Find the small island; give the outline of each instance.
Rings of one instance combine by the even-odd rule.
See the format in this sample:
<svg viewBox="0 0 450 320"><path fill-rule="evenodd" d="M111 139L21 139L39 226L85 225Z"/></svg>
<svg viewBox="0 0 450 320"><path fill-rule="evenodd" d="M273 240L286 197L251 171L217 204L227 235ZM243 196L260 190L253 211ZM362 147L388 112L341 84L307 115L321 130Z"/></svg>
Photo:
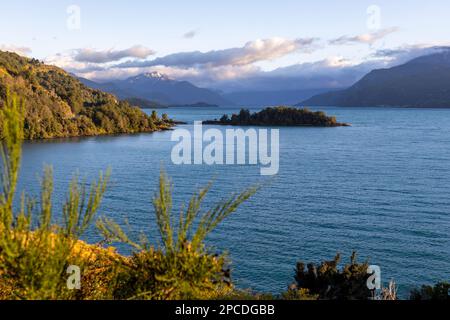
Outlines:
<svg viewBox="0 0 450 320"><path fill-rule="evenodd" d="M297 108L281 106L276 107L268 107L258 112L252 113L246 109L242 109L238 114L234 114L230 117L226 114L219 119L203 121L203 124L210 125L224 125L247 126L306 126L327 127L350 126L348 123L339 123L334 116L327 116L324 112L320 111L315 112L305 108Z"/></svg>

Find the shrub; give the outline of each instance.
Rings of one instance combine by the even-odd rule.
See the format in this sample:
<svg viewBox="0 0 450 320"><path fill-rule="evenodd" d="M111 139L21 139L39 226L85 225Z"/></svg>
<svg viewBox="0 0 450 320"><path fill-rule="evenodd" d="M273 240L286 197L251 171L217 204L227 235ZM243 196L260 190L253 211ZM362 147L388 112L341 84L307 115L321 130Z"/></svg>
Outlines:
<svg viewBox="0 0 450 320"><path fill-rule="evenodd" d="M21 144L23 137L24 103L16 97L9 97L1 110L3 141L1 147L3 163L1 179L3 188L0 198L0 297L6 299L78 299L143 298L150 299L207 298L227 292L232 286L226 266L226 255L212 255L204 245L204 238L243 202L256 192L257 187L251 188L220 203L205 213L201 213L200 206L211 185L204 188L192 197L185 212L180 215L176 224L171 212L172 204L172 187L165 174L161 172L159 190L153 201L162 243L160 247L150 246L147 240L137 243L131 241L115 222L107 219L99 220L98 226L108 240L118 240L132 245L136 250L131 257L127 258L105 249L86 244L79 240L94 218L106 189L109 173L104 178L101 173L99 180L92 184L90 191L75 177L71 183L62 214L63 221L61 225L54 224L54 217L52 203L53 181L51 168L46 168L41 184L41 195L39 201L22 195L20 210L15 214L13 207L21 156ZM68 265L76 265L82 270L83 290L67 290L67 272Z"/></svg>
<svg viewBox="0 0 450 320"><path fill-rule="evenodd" d="M108 242L122 242L130 245L136 250L126 264L120 265L114 291L114 298L155 299L204 299L222 296L232 290L226 256L213 254L205 246L204 241L206 237L215 227L241 204L256 192L258 187L254 187L223 201L204 213L201 213L201 204L210 189L211 184L193 195L184 211L176 219L172 214L172 186L164 172L161 172L158 191L153 200L154 209L161 242L159 247L150 246L145 238L139 243L133 242L115 222L105 218L98 222L98 226Z"/></svg>
<svg viewBox="0 0 450 320"><path fill-rule="evenodd" d="M212 254L204 244L205 237L243 202L255 193L258 187L254 187L221 202L205 213L201 213L201 204L210 188L211 184L193 195L185 211L180 214L176 224L171 212L172 204L172 187L165 174L161 173L158 193L153 200L161 242L160 246L150 246L148 240L143 239L140 243L133 243L115 222L105 218L97 222L107 241L121 241L133 246L136 250L131 257L124 257L111 250L87 244L79 240L94 219L107 186L109 171L104 177L101 173L98 181L93 183L89 191L76 177L72 181L62 211L62 225L55 224L52 203L53 181L51 168L46 168L41 184L41 193L39 201L22 195L20 209L15 213L13 205L20 164L24 122L24 103L15 96L7 96L5 105L1 110L3 140L1 146L3 162L1 180L3 187L0 197L0 299L166 299L211 298L228 293L232 288L225 256ZM67 285L67 271L70 264L80 267L82 283L81 290L68 290Z"/></svg>
<svg viewBox="0 0 450 320"><path fill-rule="evenodd" d="M410 297L411 300L450 300L450 282L440 282L433 286L424 285L419 289L412 290Z"/></svg>
<svg viewBox="0 0 450 320"><path fill-rule="evenodd" d="M21 144L23 136L23 103L16 97L9 98L1 111L3 122L3 139L1 147L3 162L1 180L3 187L0 198L0 297L8 299L63 299L74 298L74 292L67 289L66 282L67 276L66 272L69 265L76 265L83 269L86 264L85 253L73 251L79 239L92 220L98 208L105 190L108 178L101 175L98 181L92 185L91 189L88 194L84 185L79 183L76 178L72 181L63 212L63 226L53 225L52 193L53 189L52 172L50 168L46 169L41 184L41 193L39 205L36 200L23 195L19 212L15 213L13 209L13 205L21 157Z"/></svg>
<svg viewBox="0 0 450 320"><path fill-rule="evenodd" d="M371 297L372 293L367 287L366 283L369 276L367 273L368 263L366 262L361 264L356 262L356 253L353 253L350 260L350 264L346 264L341 270L338 267L341 257L338 253L333 260L323 262L318 265L311 263L307 265L306 270L304 262L298 262L296 268L295 282L284 295L287 298L305 298L309 299L315 297L320 299L335 300L350 300L357 299L364 300Z"/></svg>

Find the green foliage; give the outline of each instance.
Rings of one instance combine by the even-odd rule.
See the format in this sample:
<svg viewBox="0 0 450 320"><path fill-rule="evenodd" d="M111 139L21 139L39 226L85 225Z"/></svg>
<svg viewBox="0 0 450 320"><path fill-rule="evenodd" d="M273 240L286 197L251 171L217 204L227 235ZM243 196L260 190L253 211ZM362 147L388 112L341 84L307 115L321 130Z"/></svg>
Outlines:
<svg viewBox="0 0 450 320"><path fill-rule="evenodd" d="M98 208L105 190L108 178L100 177L99 181L93 184L88 196L84 185L78 183L77 179L73 180L64 208L65 223L62 227L52 224L53 213L52 202L53 182L51 169L47 168L41 183L41 193L39 205L36 200L22 195L20 211L15 213L13 209L13 202L15 194L21 156L21 144L23 136L23 104L15 95L10 99L8 95L7 103L1 111L3 122L3 134L2 149L3 169L1 177L3 188L0 198L0 297L8 299L61 299L74 298L74 291L67 290L66 281L66 269L71 264L84 268L86 260L79 255L73 254L73 249L79 238L90 224Z"/></svg>
<svg viewBox="0 0 450 320"><path fill-rule="evenodd" d="M297 263L295 282L281 297L233 289L225 255L214 255L204 244L206 236L220 223L258 190L256 186L220 202L209 210L203 211L201 205L210 189L211 184L195 193L177 217L172 214L172 186L165 173L161 172L158 191L152 200L161 241L159 246L151 246L145 237L139 242L132 241L117 223L105 218L98 221L97 225L107 241L123 242L134 247L132 257L124 257L111 250L87 244L79 240L93 220L106 190L109 174L102 176L88 188L75 177L70 185L62 211L62 224L56 225L52 201L53 185L52 170L46 167L41 184L40 201L22 195L19 210L15 211L13 206L21 158L21 144L23 139L24 103L14 95L7 94L4 105L0 112L2 123L2 140L1 145L2 161L0 203L0 299L249 299L261 300L279 298L300 300L331 299L368 299L372 294L366 287L368 263L356 263L356 254L352 255L350 263L338 270L340 255L319 265L309 264ZM412 292L411 299L417 300L434 299L448 299L449 283L442 282L433 287L426 286ZM67 268L71 265L79 266L82 272L82 290L68 290L67 285ZM389 288L388 298L396 299L395 289Z"/></svg>
<svg viewBox="0 0 450 320"><path fill-rule="evenodd" d="M195 252L188 246L182 250L175 252L165 252L160 249L151 248L134 253L129 260L120 264L114 282L108 285L113 285L113 299L156 299L160 300L179 299L200 299L213 298L221 292L226 292L232 289L227 270L224 270L225 260L224 256L215 256L211 254Z"/></svg>
<svg viewBox="0 0 450 320"><path fill-rule="evenodd" d="M22 195L19 208L16 213L13 206L20 165L25 106L23 100L7 92L4 106L0 110L2 122L2 142L0 146L2 157L0 205L0 299L235 299L260 300L280 298L292 300L341 299L368 299L372 294L366 287L368 263L356 263L356 254L352 255L350 263L338 270L340 255L319 265L309 264L297 263L295 282L281 297L233 289L231 282L227 256L214 254L205 246L205 239L220 223L258 190L256 186L220 202L205 212L200 206L211 188L210 184L196 192L178 216L172 214L172 186L165 173L161 172L158 191L152 200L161 242L159 246L152 246L144 236L140 242L132 241L118 224L106 218L99 220L96 224L108 242L122 242L134 247L132 257L124 257L110 250L86 244L79 240L90 225L98 210L108 182L109 172L88 188L75 177L71 183L62 210L62 224L56 224L52 201L53 187L52 170L46 167L41 184L41 192L39 200ZM411 299L418 300L432 299L437 300L448 299L449 284L444 282L433 286L425 286L411 293ZM67 269L69 265L77 265L82 271L82 290L68 290L67 285ZM98 121L104 121L101 111L107 113L107 118L120 122L113 110L101 106L97 115ZM394 284L381 296L387 299L396 299ZM241 118L250 117L246 111L240 113Z"/></svg>
<svg viewBox="0 0 450 320"><path fill-rule="evenodd" d="M412 290L410 298L412 300L450 300L450 282L440 282L433 286L424 285L419 289Z"/></svg>
<svg viewBox="0 0 450 320"><path fill-rule="evenodd" d="M140 108L130 106L129 102L119 101L113 96L98 90L88 88L75 78L59 68L43 64L36 60L21 57L16 54L0 51L0 107L5 103L8 90L18 95L27 102L24 114L24 139L36 139L125 133L150 132L169 128L173 125L169 118L148 117Z"/></svg>
<svg viewBox="0 0 450 320"><path fill-rule="evenodd" d="M10 226L12 222L12 208L19 170L21 154L21 144L23 137L22 129L23 121L23 101L20 101L16 96L8 97L6 104L1 113L3 136L4 138L1 145L2 167L1 177L2 185L2 192L0 196L0 200L1 226Z"/></svg>
<svg viewBox="0 0 450 320"><path fill-rule="evenodd" d="M285 292L282 293L282 299L285 300L318 300L319 298L319 294L311 294L310 290L306 288L298 288L294 285L293 285Z"/></svg>
<svg viewBox="0 0 450 320"><path fill-rule="evenodd" d="M141 243L132 242L118 225L109 219L104 219L98 222L98 226L108 241L118 241L132 245L137 250L133 255L128 263L118 275L115 292L115 298L164 299L177 299L210 298L230 289L229 271L225 269L226 257L210 254L204 244L205 237L222 221L258 190L256 186L219 203L209 210L201 214L201 204L210 189L210 184L194 194L187 205L186 210L182 210L176 219L172 214L172 186L164 172L161 172L158 191L153 200L157 224L161 240L161 246L157 248L148 245L148 241L144 238Z"/></svg>
<svg viewBox="0 0 450 320"><path fill-rule="evenodd" d="M10 72L15 75L19 75L23 70L28 63L29 59L22 57L15 53L9 52L1 52L0 50L0 66L4 66ZM29 61L31 61L33 65L40 64L34 59L33 59Z"/></svg>
<svg viewBox="0 0 450 320"><path fill-rule="evenodd" d="M41 182L41 193L39 201L22 195L19 212L14 212L13 206L21 155L21 145L23 137L23 102L15 96L8 97L1 112L3 122L2 133L3 172L1 176L3 188L0 199L0 299L115 299L120 298L150 299L211 298L225 294L232 289L229 272L226 268L226 255L212 255L204 245L204 238L243 202L255 193L259 187L254 187L221 202L206 212L201 213L201 204L209 189L209 185L193 195L185 212L181 212L176 220L172 215L172 187L165 174L161 173L159 189L153 200L161 242L161 247L152 247L145 238L139 243L132 242L117 224L107 219L98 222L98 226L108 240L122 241L133 246L137 250L128 258L84 243L79 240L93 220L106 189L109 173L91 185L90 190L75 177L70 185L62 211L62 225L55 224L52 202L53 185L52 170L48 167ZM82 272L82 290L69 290L67 286L67 268L71 265L77 265Z"/></svg>
<svg viewBox="0 0 450 320"><path fill-rule="evenodd" d="M297 296L301 298L315 298L333 300L364 300L368 299L372 296L372 292L368 289L366 284L369 276L367 273L368 263L366 262L361 264L356 262L356 253L353 253L350 260L350 264L346 264L340 271L338 265L340 261L340 256L338 253L333 260L323 262L318 265L312 263L308 264L306 270L304 263L298 261L296 269L295 282L285 294L285 298L294 298Z"/></svg>
<svg viewBox="0 0 450 320"><path fill-rule="evenodd" d="M158 116L156 111L154 109L151 114L151 118L153 122L157 122L158 120Z"/></svg>
<svg viewBox="0 0 450 320"><path fill-rule="evenodd" d="M337 122L335 117L330 117L321 111L313 112L305 108L302 109L281 106L277 107L270 107L251 114L249 110L243 109L237 114L232 114L231 118L225 114L218 120L203 122L206 124L210 124L256 126L320 126L329 127L346 125Z"/></svg>

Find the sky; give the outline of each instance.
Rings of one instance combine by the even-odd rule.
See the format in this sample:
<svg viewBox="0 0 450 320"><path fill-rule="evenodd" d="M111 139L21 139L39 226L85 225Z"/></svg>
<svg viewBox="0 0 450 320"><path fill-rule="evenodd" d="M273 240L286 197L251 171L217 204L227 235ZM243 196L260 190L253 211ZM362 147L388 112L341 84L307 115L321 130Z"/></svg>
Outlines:
<svg viewBox="0 0 450 320"><path fill-rule="evenodd" d="M400 62L434 46L444 46L448 44L450 2L434 0L424 1L374 1L355 0L341 1L259 0L195 1L167 0L163 1L49 0L14 0L2 4L0 14L0 50L14 51L57 65L82 76L96 80L125 77L143 72L160 71L176 79L186 79L203 86L214 85L232 88L245 79L254 86L268 78L303 74L304 79L320 73L345 74L347 78L335 78L337 86L353 81L368 69Z"/></svg>

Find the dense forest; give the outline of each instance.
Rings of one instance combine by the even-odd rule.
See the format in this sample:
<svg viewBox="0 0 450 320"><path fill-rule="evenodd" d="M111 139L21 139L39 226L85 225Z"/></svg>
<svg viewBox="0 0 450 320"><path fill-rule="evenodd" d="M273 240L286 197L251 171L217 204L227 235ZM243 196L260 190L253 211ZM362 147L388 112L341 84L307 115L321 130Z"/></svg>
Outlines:
<svg viewBox="0 0 450 320"><path fill-rule="evenodd" d="M157 102L139 98L128 98L124 100L133 106L137 106L144 109L155 109L168 108L168 106L166 105L161 104Z"/></svg>
<svg viewBox="0 0 450 320"><path fill-rule="evenodd" d="M88 88L77 79L61 69L56 67L47 65L35 59L24 58L14 53L0 51L0 107L4 106L8 92L22 98L25 102L24 129L24 139L36 139L125 133L150 132L169 128L174 124L166 118L148 116L137 107L132 107L128 102L120 101L110 94Z"/></svg>
<svg viewBox="0 0 450 320"><path fill-rule="evenodd" d="M230 117L225 114L220 119L204 121L204 124L236 125L251 126L319 126L326 127L345 126L349 125L345 123L338 123L335 117L328 116L322 111L313 112L305 108L301 109L289 107L280 106L266 108L259 112L254 113L242 108L239 114L234 114Z"/></svg>

